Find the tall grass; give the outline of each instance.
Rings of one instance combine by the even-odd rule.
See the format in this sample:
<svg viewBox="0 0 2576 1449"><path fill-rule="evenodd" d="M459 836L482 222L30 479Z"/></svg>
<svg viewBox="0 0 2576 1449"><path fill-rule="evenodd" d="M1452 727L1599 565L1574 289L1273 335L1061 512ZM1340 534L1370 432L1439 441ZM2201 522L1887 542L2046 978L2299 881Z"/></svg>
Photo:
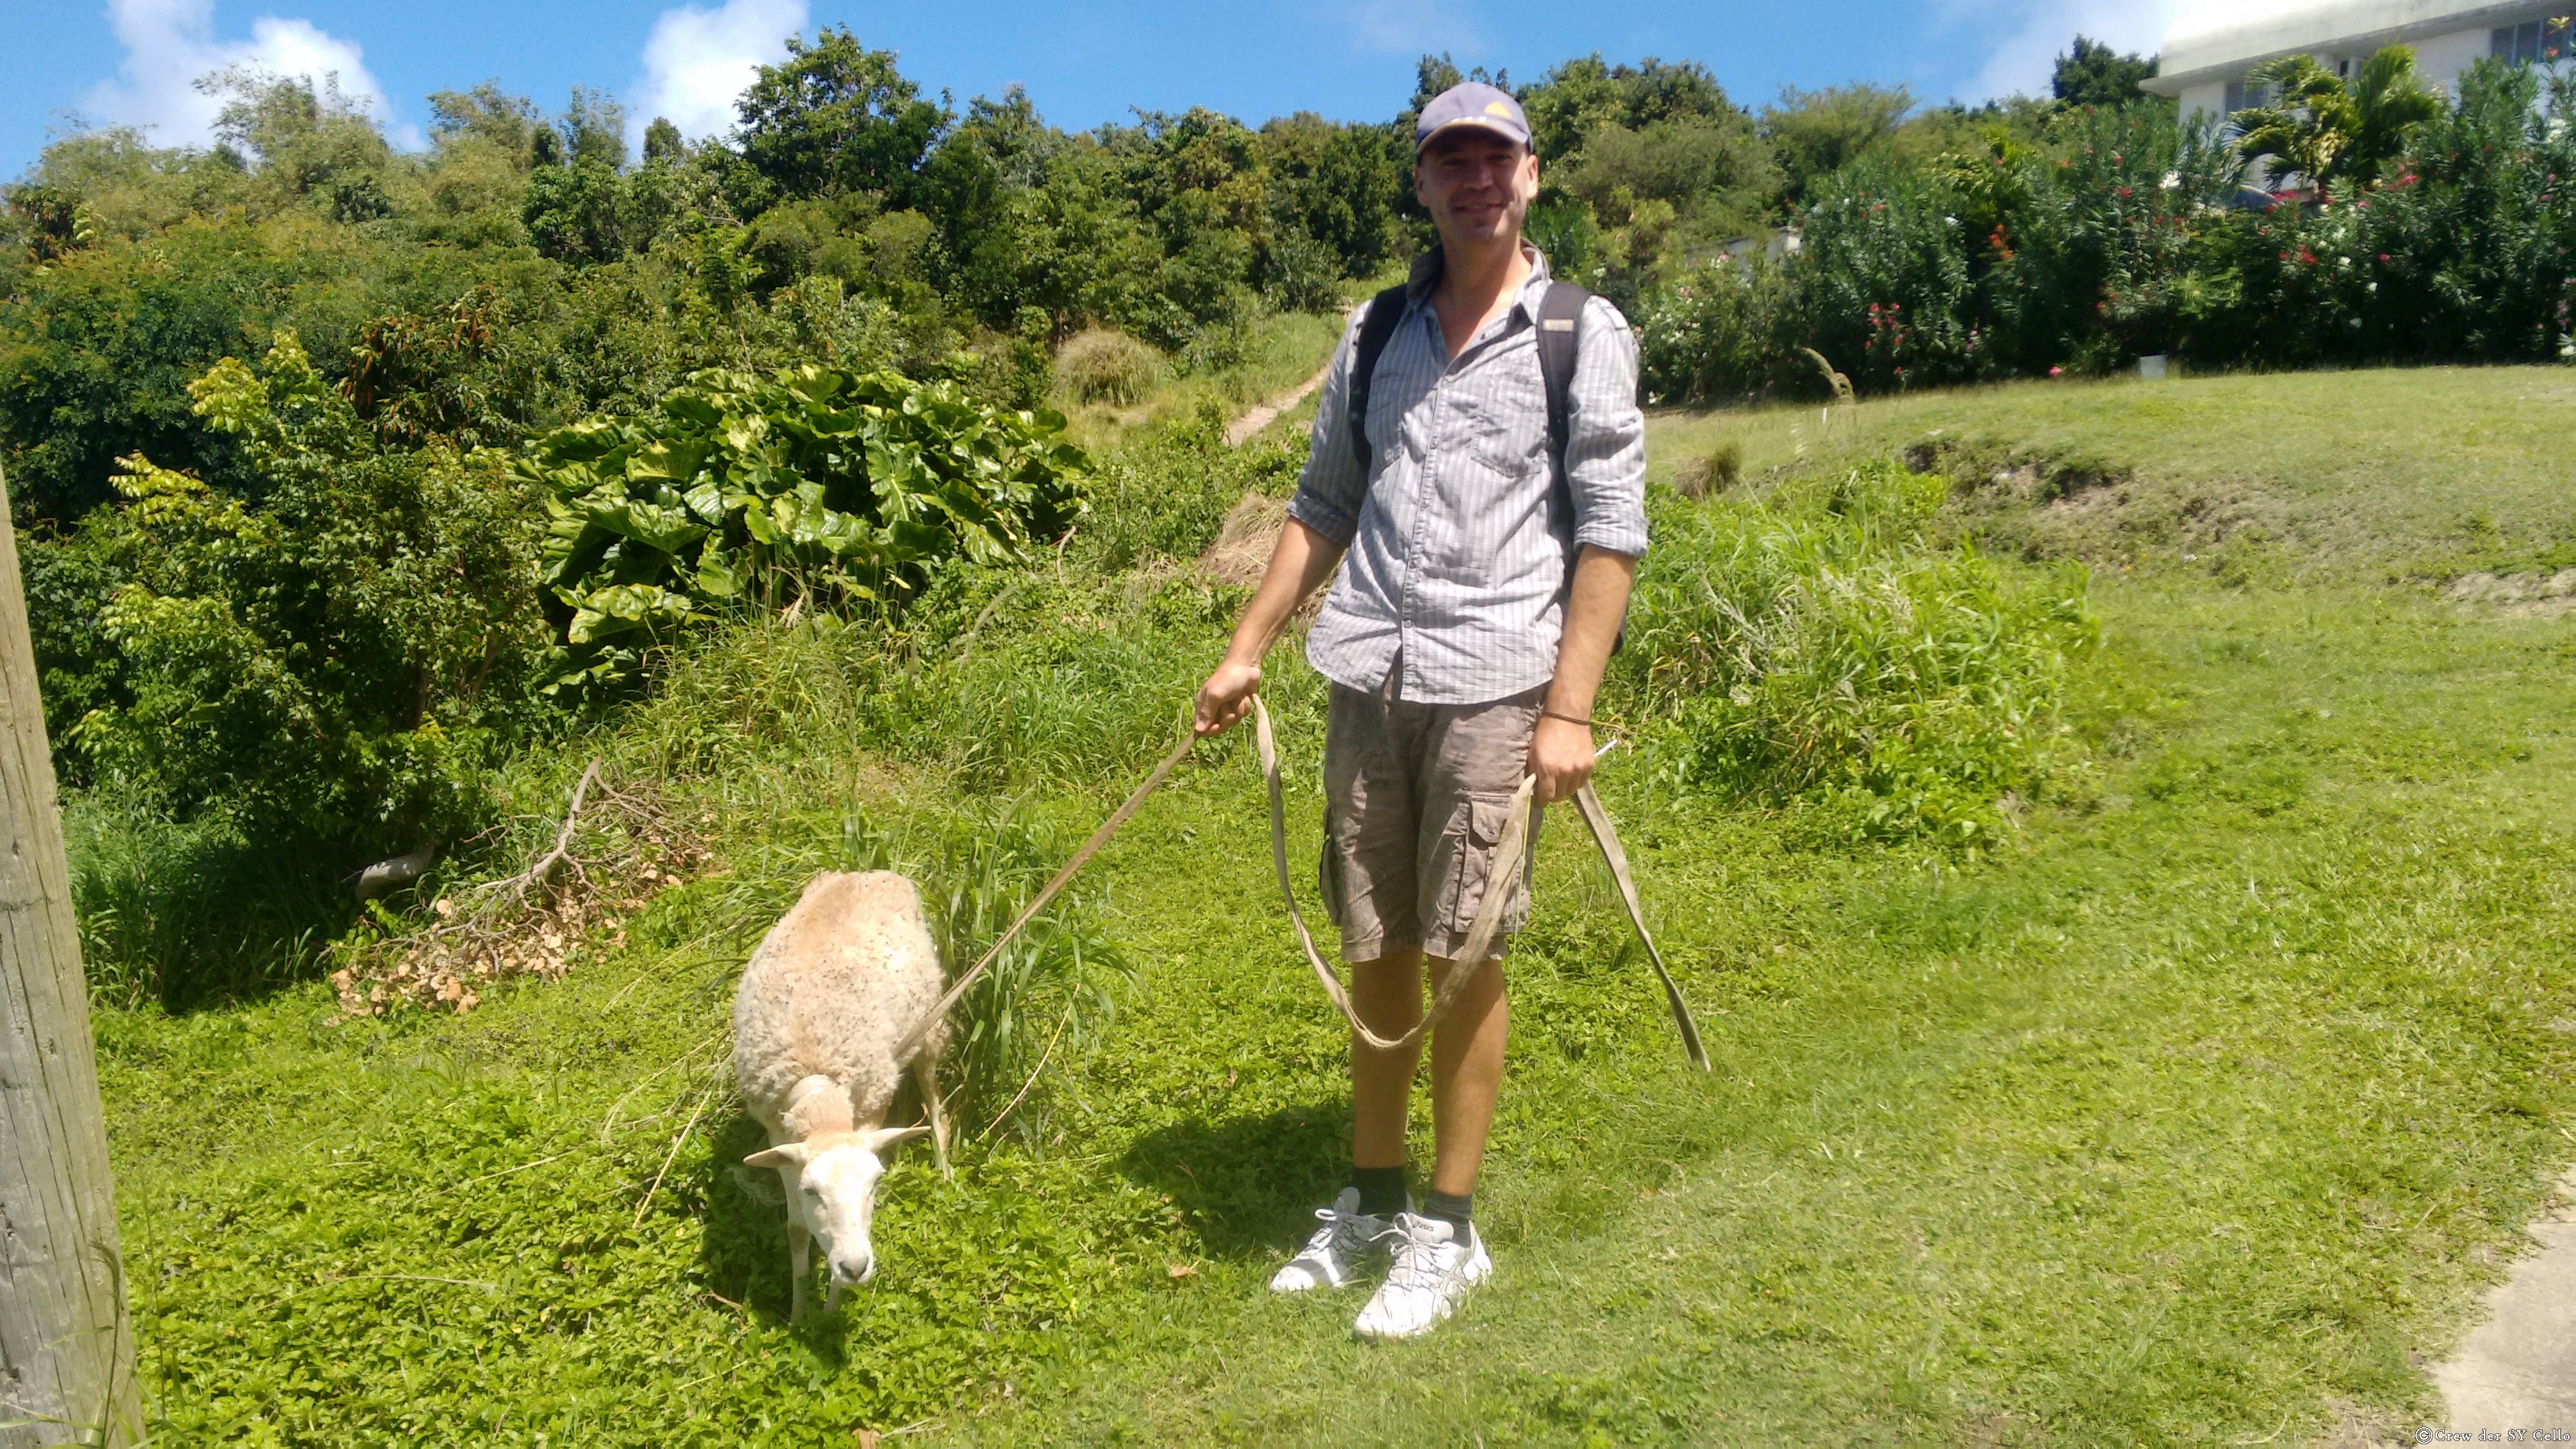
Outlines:
<svg viewBox="0 0 2576 1449"><path fill-rule="evenodd" d="M1828 834L1853 839L1927 838L1971 851L1989 846L2003 822L2005 796L2043 791L2073 758L2062 720L2069 666L2098 640L2082 568L2064 564L2014 582L1966 542L1945 546L1933 536L1949 485L1881 461L1792 479L1759 499L1666 507L1658 521L1658 546L1641 578L1621 679L1644 711L1679 726L1677 773L1687 784L1821 808L1814 822Z"/></svg>
<svg viewBox="0 0 2576 1449"><path fill-rule="evenodd" d="M316 974L326 945L357 913L346 886L326 864L260 847L220 814L179 822L141 796L102 789L64 793L64 824L82 956L92 995L101 1002L130 1007L149 1000L175 1011L257 993Z"/></svg>

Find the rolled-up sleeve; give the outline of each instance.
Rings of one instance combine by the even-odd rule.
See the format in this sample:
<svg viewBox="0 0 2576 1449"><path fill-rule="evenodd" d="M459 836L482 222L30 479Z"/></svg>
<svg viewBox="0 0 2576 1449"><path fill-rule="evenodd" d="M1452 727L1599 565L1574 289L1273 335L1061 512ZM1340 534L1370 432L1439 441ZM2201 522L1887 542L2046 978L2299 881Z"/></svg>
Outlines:
<svg viewBox="0 0 2576 1449"><path fill-rule="evenodd" d="M1569 398L1568 432L1564 463L1575 512L1574 542L1635 558L1643 555L1649 545L1644 506L1644 420L1638 403L1639 355L1634 335L1616 307L1601 297L1590 298L1580 315L1576 367Z"/></svg>
<svg viewBox="0 0 2576 1449"><path fill-rule="evenodd" d="M1368 304L1356 310L1332 359L1319 399L1311 434L1309 454L1287 514L1345 549L1356 535L1358 518L1368 483L1367 470L1357 456L1351 439L1350 376L1358 334L1367 314Z"/></svg>

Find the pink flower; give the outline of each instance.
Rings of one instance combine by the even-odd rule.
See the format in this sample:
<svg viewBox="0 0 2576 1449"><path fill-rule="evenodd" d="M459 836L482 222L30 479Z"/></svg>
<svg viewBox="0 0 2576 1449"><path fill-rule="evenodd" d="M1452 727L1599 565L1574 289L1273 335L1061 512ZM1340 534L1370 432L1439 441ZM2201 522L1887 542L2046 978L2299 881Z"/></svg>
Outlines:
<svg viewBox="0 0 2576 1449"><path fill-rule="evenodd" d="M2049 377L2056 378L2062 377L2063 373L2063 366L2052 365L2049 371Z"/></svg>

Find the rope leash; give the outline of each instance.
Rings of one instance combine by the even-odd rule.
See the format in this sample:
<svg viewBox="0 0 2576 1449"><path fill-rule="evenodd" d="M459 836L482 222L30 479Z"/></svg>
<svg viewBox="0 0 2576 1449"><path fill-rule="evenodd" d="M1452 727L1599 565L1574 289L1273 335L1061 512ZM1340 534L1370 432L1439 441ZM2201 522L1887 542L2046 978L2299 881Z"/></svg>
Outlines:
<svg viewBox="0 0 2576 1449"><path fill-rule="evenodd" d="M1376 1050L1399 1050L1415 1044L1444 1017L1477 971L1453 969L1442 982L1424 1018L1399 1038L1380 1037L1360 1020L1336 971L1322 959L1295 898L1287 863L1283 788L1274 731L1264 703L1256 692L1252 697L1257 755L1269 803L1271 852L1277 878L1298 943L1325 994L1363 1043ZM986 952L896 1044L894 1058L905 1061L932 1027L972 988L1002 952L1129 820L1196 745L1196 734L1187 732L1138 787L1070 857ZM1588 781L1573 797L1613 877L1630 920L1661 983L1688 1060L1703 1072L1711 1069L1690 1011L1644 922L1640 900L1619 837ZM1510 803L1505 831L1487 875L1489 885L1456 959L1475 964L1487 959L1511 893L1509 883L1521 871L1527 852L1536 778L1525 775Z"/></svg>
<svg viewBox="0 0 2576 1449"><path fill-rule="evenodd" d="M986 952L898 1042L892 1055L896 1061L907 1061L922 1038L980 978L1002 952L1084 866L1129 820L1195 746L1195 735L1185 732L1183 738L1160 762L1137 789L1082 844Z"/></svg>
<svg viewBox="0 0 2576 1449"><path fill-rule="evenodd" d="M1257 693L1253 697L1257 752L1269 799L1273 864L1295 935L1324 992L1361 1041L1379 1051L1411 1047L1445 1015L1476 971L1451 969L1422 1020L1400 1037L1389 1039L1376 1034L1359 1019L1338 976L1319 954L1294 895L1286 857L1283 788L1274 735L1266 709ZM1621 842L1589 781L1577 790L1574 800L1616 883L1629 918L1664 989L1685 1053L1695 1069L1711 1069L1690 1011L1644 921L1640 901ZM1505 831L1487 875L1487 888L1456 960L1464 964L1486 961L1527 850L1536 779L1525 774L1509 805Z"/></svg>

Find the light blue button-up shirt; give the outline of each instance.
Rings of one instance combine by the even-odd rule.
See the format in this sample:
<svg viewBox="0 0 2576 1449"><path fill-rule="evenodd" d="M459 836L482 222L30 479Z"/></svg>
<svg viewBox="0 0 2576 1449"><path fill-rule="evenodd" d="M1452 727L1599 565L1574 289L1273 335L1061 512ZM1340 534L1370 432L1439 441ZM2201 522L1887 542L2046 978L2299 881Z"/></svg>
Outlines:
<svg viewBox="0 0 2576 1449"><path fill-rule="evenodd" d="M1370 463L1360 466L1349 433L1350 368L1366 306L1347 329L1322 391L1307 461L1289 515L1349 550L1307 642L1312 666L1338 683L1376 693L1400 659L1399 698L1427 704L1473 704L1511 697L1553 677L1576 549L1585 544L1636 558L1647 549L1637 345L1625 319L1608 300L1593 297L1580 312L1565 461L1571 499L1554 487L1535 321L1549 277L1544 259L1532 249L1533 272L1511 308L1450 360L1432 301L1437 263L1419 264L1403 298L1404 315L1378 361L1369 397Z"/></svg>

